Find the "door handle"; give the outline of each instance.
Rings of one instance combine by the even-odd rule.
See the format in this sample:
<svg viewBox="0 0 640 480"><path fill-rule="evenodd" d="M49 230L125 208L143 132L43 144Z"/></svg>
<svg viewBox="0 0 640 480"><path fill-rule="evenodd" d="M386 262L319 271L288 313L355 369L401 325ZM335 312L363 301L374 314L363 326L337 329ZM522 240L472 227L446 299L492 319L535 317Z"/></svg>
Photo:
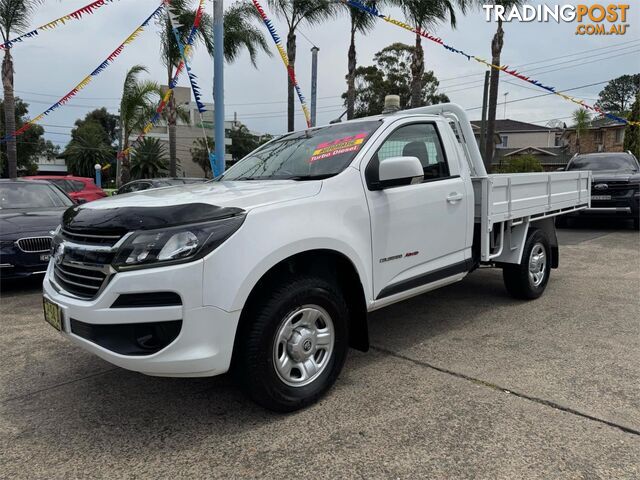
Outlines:
<svg viewBox="0 0 640 480"><path fill-rule="evenodd" d="M455 193L450 193L447 197L447 202L451 203L455 203L463 199L463 194L461 193L453 192Z"/></svg>

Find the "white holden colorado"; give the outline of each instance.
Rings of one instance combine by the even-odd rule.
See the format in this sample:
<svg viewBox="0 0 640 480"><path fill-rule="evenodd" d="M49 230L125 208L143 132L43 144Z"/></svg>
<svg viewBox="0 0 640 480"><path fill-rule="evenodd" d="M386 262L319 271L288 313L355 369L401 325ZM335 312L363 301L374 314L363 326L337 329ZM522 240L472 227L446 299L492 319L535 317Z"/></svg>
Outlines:
<svg viewBox="0 0 640 480"><path fill-rule="evenodd" d="M109 198L70 208L55 233L51 259L44 282L45 319L73 343L120 367L158 376L214 376L232 369L251 398L263 406L278 411L293 411L314 401L331 387L342 369L349 348L368 349L367 312L458 281L482 264L502 268L507 291L517 298L535 299L545 291L552 268L558 267L558 246L552 217L590 206L590 173L578 171L487 175L464 110L449 103L310 129L281 136L257 149L213 182L163 188Z"/></svg>

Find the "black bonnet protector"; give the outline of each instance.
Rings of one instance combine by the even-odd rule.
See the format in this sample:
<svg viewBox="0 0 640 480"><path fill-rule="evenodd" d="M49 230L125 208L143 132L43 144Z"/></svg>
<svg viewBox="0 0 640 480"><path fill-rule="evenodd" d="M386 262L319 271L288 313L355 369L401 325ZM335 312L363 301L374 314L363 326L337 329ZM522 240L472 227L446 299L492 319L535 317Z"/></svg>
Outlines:
<svg viewBox="0 0 640 480"><path fill-rule="evenodd" d="M77 232L97 232L122 234L133 230L148 230L218 220L242 214L245 210L235 207L223 207L202 203L191 203L182 205L144 207L136 206L105 209L98 209L75 206L66 210L63 216L63 228Z"/></svg>

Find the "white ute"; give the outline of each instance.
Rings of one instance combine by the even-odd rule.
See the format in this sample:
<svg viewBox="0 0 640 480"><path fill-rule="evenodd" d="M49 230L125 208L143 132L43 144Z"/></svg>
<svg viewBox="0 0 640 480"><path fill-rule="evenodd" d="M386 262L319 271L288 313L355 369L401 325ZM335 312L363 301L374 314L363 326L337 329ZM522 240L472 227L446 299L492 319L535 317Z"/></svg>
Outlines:
<svg viewBox="0 0 640 480"><path fill-rule="evenodd" d="M465 112L457 105L445 104L345 122L284 135L260 147L227 171L223 177L210 183L161 188L100 200L69 209L54 236L52 256L44 282L44 317L70 341L120 367L156 376L212 376L233 370L246 391L257 403L276 411L291 411L312 403L332 386L343 367L349 346L362 350L368 349L367 312L461 280L480 265L502 267L506 289L516 298L535 299L545 291L552 268L558 267L558 249L553 217L590 206L590 171L487 175Z"/></svg>

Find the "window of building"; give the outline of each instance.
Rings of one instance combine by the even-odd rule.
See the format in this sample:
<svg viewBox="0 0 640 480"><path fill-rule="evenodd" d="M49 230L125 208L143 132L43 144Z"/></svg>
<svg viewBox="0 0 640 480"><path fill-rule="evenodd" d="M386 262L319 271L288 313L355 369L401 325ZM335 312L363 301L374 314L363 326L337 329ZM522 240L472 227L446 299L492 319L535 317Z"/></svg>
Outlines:
<svg viewBox="0 0 640 480"><path fill-rule="evenodd" d="M619 128L615 130L615 142L616 144L620 144L624 142L624 135L625 129L623 128Z"/></svg>
<svg viewBox="0 0 640 480"><path fill-rule="evenodd" d="M595 142L598 143L602 143L603 141L603 131L601 130L597 130L595 133Z"/></svg>
<svg viewBox="0 0 640 480"><path fill-rule="evenodd" d="M501 143L499 146L503 148L507 148L508 146L508 136L506 135L501 135Z"/></svg>

